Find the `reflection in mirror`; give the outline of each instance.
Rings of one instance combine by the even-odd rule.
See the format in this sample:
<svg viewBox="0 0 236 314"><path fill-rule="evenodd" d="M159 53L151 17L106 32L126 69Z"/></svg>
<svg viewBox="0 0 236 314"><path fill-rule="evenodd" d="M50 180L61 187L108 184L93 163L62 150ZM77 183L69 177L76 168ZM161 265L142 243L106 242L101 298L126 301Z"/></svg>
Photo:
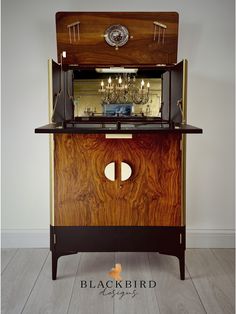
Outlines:
<svg viewBox="0 0 236 314"><path fill-rule="evenodd" d="M75 78L73 83L75 111L74 114L75 117L88 116L94 115L95 116L101 116L105 115L110 116L114 116L118 113L122 116L129 116L133 115L138 116L150 116L157 117L159 116L161 101L161 78L139 78L135 79L135 85L140 87L139 89L142 94L142 84L149 89L148 101L144 104L136 104L131 99L125 102L121 100L115 101L108 104L104 100L104 96L100 89L108 87L110 75L104 76L101 78ZM120 76L113 75L112 78L117 85L119 85Z"/></svg>

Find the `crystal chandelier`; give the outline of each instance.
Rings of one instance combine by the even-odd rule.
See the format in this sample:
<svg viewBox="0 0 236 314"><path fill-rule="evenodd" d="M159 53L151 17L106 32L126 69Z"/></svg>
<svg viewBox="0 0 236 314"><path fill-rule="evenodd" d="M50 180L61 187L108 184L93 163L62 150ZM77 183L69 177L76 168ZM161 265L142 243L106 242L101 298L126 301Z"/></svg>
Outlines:
<svg viewBox="0 0 236 314"><path fill-rule="evenodd" d="M105 104L123 104L132 103L140 105L146 104L149 100L150 83L148 81L145 87L144 79L139 86L136 84L136 80L135 76L131 77L129 74L125 73L121 76L112 79L111 77L108 78L106 87L103 79L101 82L101 86L98 91L101 95L102 103Z"/></svg>

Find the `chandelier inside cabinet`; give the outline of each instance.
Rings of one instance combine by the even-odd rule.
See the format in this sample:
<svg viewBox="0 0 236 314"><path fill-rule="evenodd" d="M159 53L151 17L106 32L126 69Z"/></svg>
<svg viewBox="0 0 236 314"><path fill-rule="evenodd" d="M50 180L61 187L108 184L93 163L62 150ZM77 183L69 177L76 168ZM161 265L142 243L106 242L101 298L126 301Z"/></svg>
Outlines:
<svg viewBox="0 0 236 314"><path fill-rule="evenodd" d="M150 92L150 84L148 81L146 84L142 78L140 85L136 83L136 76L131 77L129 74L125 73L121 76L113 78L109 77L106 86L103 80L101 81L99 90L98 90L101 95L101 99L103 104L122 104L133 103L138 105L142 105L146 104L149 100Z"/></svg>

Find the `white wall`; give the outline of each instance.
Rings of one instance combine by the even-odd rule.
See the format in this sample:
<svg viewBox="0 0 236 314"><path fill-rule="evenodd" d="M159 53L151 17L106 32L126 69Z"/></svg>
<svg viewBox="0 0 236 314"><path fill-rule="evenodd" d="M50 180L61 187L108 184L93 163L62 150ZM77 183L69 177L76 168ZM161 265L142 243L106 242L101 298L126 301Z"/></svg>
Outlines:
<svg viewBox="0 0 236 314"><path fill-rule="evenodd" d="M49 223L49 168L48 135L34 135L34 128L47 123L47 58L56 56L55 13L61 11L176 11L180 13L179 48L178 59L187 58L189 63L188 106L188 121L204 129L204 135L188 135L187 172L187 225L190 230L213 232L226 234L234 228L234 0L208 0L170 1L150 0L117 1L47 0L2 0L2 7L2 164L2 228L9 232L18 230L25 232L47 230Z"/></svg>

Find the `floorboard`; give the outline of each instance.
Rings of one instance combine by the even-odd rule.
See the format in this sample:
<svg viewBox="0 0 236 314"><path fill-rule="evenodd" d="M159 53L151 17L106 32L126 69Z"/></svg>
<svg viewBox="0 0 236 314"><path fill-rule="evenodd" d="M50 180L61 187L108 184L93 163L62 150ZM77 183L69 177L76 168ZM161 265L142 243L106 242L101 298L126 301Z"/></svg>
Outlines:
<svg viewBox="0 0 236 314"><path fill-rule="evenodd" d="M20 314L28 298L35 283L44 263L49 252L48 249L19 249L2 275L2 292L1 313L4 314L8 313L11 314Z"/></svg>
<svg viewBox="0 0 236 314"><path fill-rule="evenodd" d="M1 273L5 270L7 266L10 262L16 253L17 251L17 249L1 249Z"/></svg>
<svg viewBox="0 0 236 314"><path fill-rule="evenodd" d="M59 258L58 263L58 272L57 280L53 281L51 278L51 253L50 253L36 283L28 301L24 309L23 314L33 314L31 313L38 314L44 313L57 314L63 314L67 313L70 301L75 280L75 276L77 271L80 257L80 254L74 255L63 256Z"/></svg>
<svg viewBox="0 0 236 314"><path fill-rule="evenodd" d="M82 253L82 254L78 270L71 300L68 313L71 314L113 314L113 299L109 296L103 296L98 294L104 289L100 288L81 288L81 280L91 281L94 283L98 283L99 280L106 281L110 279L108 275L109 270L114 266L115 258L115 253Z"/></svg>
<svg viewBox="0 0 236 314"><path fill-rule="evenodd" d="M235 275L234 277L235 269L235 250L233 249L212 249L212 251L221 264L224 269L224 270L228 275L229 278L232 282L235 287Z"/></svg>
<svg viewBox="0 0 236 314"><path fill-rule="evenodd" d="M128 289L117 289L122 290L133 292L134 289L136 296L132 297L134 295L126 295L122 298L115 296L114 300L115 302L115 309L114 313L117 314L129 313L130 314L139 314L160 313L156 295L155 292L155 288L142 288L138 287L135 289L134 288ZM122 266L122 271L121 275L123 280L128 280L140 282L140 280L148 281L154 279L151 272L147 253L125 253L116 253L116 263L120 263Z"/></svg>
<svg viewBox="0 0 236 314"><path fill-rule="evenodd" d="M185 272L185 277L186 277L184 281L180 280L179 266L179 262L177 258L172 256L157 254L159 253L149 253L149 259L153 278L157 281L156 292L161 313L176 314L183 313L188 314L199 314L206 313L188 272L186 268Z"/></svg>
<svg viewBox="0 0 236 314"><path fill-rule="evenodd" d="M192 249L187 251L187 256L186 261L188 270L204 306L208 314L234 314L234 287L231 280L229 278L227 273L224 269L221 264L210 249Z"/></svg>
<svg viewBox="0 0 236 314"><path fill-rule="evenodd" d="M51 281L51 255L48 249L2 249L2 313L17 314L50 314L126 314L181 314L231 314L235 314L234 293L235 289L234 284L235 263L234 249L187 249L186 254L186 281L179 280L179 264L177 258L156 253L82 253L61 257L58 261L58 277L56 281ZM136 288L137 295L133 299L131 295L124 295L121 299L119 295L105 295L99 294L103 288L81 288L81 281L85 279L87 286L91 280L92 285L107 281L116 282L107 274L116 263L120 263L122 267L121 277L123 281L156 280L156 288ZM133 292L133 289L124 289L117 287L116 292L121 290ZM112 291L112 289L107 289L104 294Z"/></svg>

